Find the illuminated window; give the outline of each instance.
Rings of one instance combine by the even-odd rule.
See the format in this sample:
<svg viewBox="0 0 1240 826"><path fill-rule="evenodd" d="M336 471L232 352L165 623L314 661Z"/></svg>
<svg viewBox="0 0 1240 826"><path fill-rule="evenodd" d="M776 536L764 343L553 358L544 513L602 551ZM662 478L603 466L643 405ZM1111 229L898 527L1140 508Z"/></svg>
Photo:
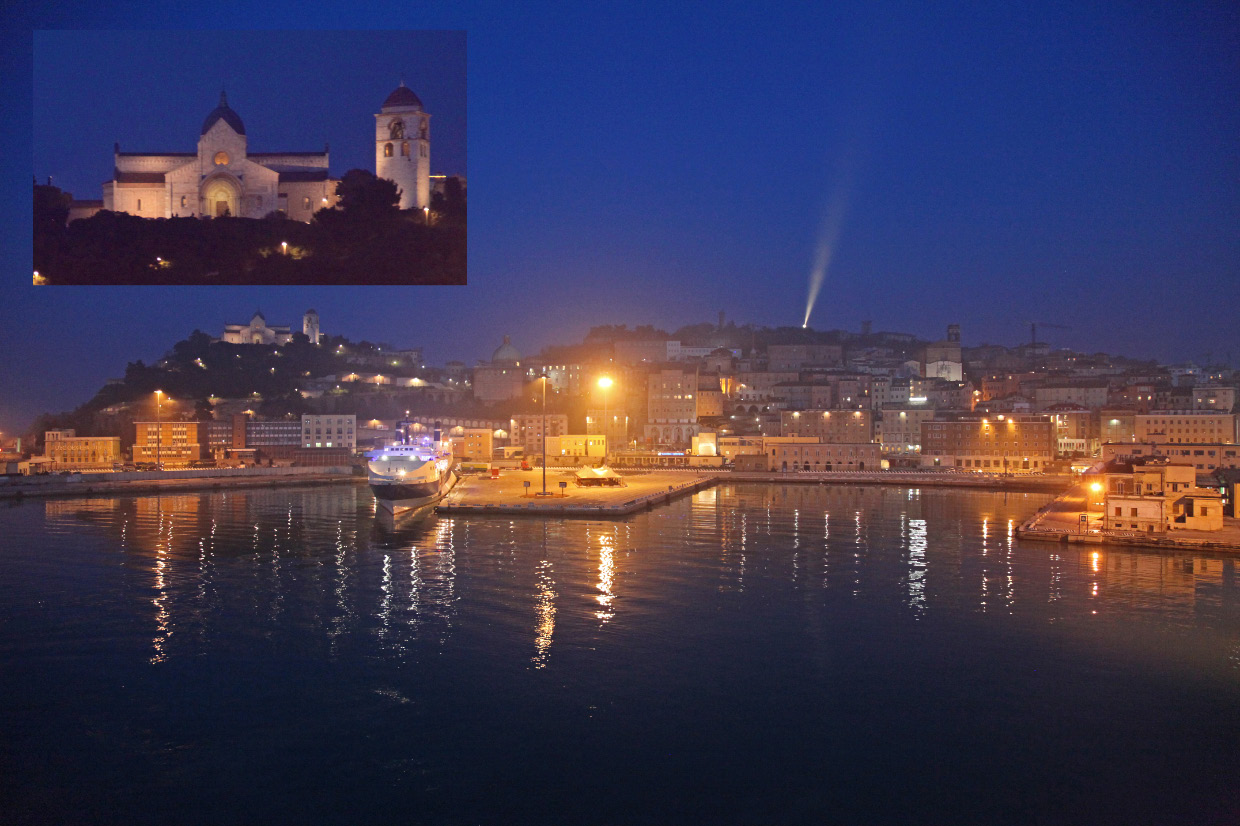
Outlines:
<svg viewBox="0 0 1240 826"><path fill-rule="evenodd" d="M385 144L384 151L384 157L393 157L393 144L389 143Z"/></svg>
<svg viewBox="0 0 1240 826"><path fill-rule="evenodd" d="M182 197L181 195L181 200L180 204L183 209L187 206L187 197L183 195Z"/></svg>
<svg viewBox="0 0 1240 826"><path fill-rule="evenodd" d="M405 157L409 157L409 143L406 141L401 144L401 156Z"/></svg>
<svg viewBox="0 0 1240 826"><path fill-rule="evenodd" d="M310 209L311 205L311 200L309 197L305 197L303 203L304 209Z"/></svg>
<svg viewBox="0 0 1240 826"><path fill-rule="evenodd" d="M226 165L229 163L230 159L227 153L222 151L216 153L213 160L216 165Z"/></svg>

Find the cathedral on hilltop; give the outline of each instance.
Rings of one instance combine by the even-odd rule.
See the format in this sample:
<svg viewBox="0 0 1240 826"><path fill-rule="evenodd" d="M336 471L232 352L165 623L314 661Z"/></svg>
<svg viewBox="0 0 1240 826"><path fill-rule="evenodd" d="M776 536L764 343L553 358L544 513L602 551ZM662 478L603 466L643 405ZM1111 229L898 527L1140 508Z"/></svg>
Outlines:
<svg viewBox="0 0 1240 826"><path fill-rule="evenodd" d="M293 333L289 325L268 325L262 311L256 311L248 324L230 324L225 326L223 334L217 341L234 344L272 345L281 346L292 341ZM303 316L302 332L307 336L312 344L319 345L322 340L319 324L319 317L315 309L310 309Z"/></svg>
<svg viewBox="0 0 1240 826"><path fill-rule="evenodd" d="M309 221L316 210L336 204L336 179L329 172L329 146L320 151L250 152L244 123L221 92L219 103L204 119L195 152L122 152L118 143L114 148L114 176L103 184L102 208L148 218L237 216L257 219L277 211L300 221ZM430 203L430 158L429 117L416 94L402 83L384 101L375 117L375 173L396 183L401 192L400 209L426 209ZM87 217L81 212L70 217Z"/></svg>

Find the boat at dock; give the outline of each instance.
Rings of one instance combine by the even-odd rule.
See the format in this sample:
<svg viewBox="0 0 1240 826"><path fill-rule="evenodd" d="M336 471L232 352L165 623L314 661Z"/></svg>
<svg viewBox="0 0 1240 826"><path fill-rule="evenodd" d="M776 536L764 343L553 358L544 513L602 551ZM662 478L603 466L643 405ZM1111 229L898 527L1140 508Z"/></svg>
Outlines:
<svg viewBox="0 0 1240 826"><path fill-rule="evenodd" d="M452 487L456 479L453 463L451 440L443 437L441 430L437 425L432 434L422 435L414 433L410 422L403 421L398 425L396 441L386 446L372 451L368 454L368 481L380 507L393 513L398 509L421 508L431 505L440 500Z"/></svg>

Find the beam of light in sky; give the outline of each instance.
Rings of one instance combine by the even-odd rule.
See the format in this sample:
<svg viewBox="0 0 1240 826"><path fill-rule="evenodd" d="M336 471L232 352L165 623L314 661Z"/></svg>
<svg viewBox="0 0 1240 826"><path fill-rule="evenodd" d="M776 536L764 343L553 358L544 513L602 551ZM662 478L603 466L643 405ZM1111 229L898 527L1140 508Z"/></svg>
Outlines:
<svg viewBox="0 0 1240 826"><path fill-rule="evenodd" d="M852 189L852 164L848 164L830 197L819 229L813 264L809 277L809 285L803 327L808 327L808 323L823 284L836 248Z"/></svg>

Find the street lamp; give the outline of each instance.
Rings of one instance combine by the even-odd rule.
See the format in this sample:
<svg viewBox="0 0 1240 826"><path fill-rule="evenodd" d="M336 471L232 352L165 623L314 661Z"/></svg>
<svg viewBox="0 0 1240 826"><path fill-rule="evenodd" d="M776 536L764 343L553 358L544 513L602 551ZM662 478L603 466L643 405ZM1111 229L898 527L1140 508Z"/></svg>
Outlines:
<svg viewBox="0 0 1240 826"><path fill-rule="evenodd" d="M546 486L546 441L547 437L546 414L546 388L548 376L545 374L541 376L542 382L542 491L541 496L548 496Z"/></svg>
<svg viewBox="0 0 1240 826"><path fill-rule="evenodd" d="M607 391L613 385L613 380L607 376L603 376L598 379L598 387L603 391L604 407L603 427L602 431L604 438L604 443L603 464L607 465L607 452L609 443L608 434L608 407L607 409L608 396Z"/></svg>
<svg viewBox="0 0 1240 826"><path fill-rule="evenodd" d="M282 241L281 244L282 250L282 254L286 256L287 254L287 246L288 246L286 241Z"/></svg>
<svg viewBox="0 0 1240 826"><path fill-rule="evenodd" d="M162 469L161 449L162 441L162 421L161 412L162 390L157 389L155 392L157 407L157 444L156 469Z"/></svg>

